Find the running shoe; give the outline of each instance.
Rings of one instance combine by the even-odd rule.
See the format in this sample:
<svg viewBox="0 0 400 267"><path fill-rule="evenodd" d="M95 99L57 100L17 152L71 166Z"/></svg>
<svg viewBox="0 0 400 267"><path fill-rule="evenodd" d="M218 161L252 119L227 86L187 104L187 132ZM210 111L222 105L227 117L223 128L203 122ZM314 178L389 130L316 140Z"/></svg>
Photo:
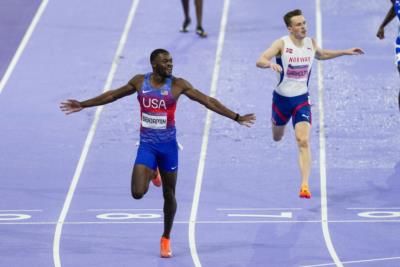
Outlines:
<svg viewBox="0 0 400 267"><path fill-rule="evenodd" d="M160 187L162 183L160 173L157 167L156 174L156 175L152 180L153 185L157 187Z"/></svg>
<svg viewBox="0 0 400 267"><path fill-rule="evenodd" d="M180 32L183 32L184 33L188 32L188 26L189 26L191 22L190 18L185 20L184 21L182 27L180 30Z"/></svg>
<svg viewBox="0 0 400 267"><path fill-rule="evenodd" d="M172 253L170 243L170 239L163 237L162 237L160 241L160 256L163 258L168 258L172 257Z"/></svg>
<svg viewBox="0 0 400 267"><path fill-rule="evenodd" d="M207 36L207 34L202 27L197 27L196 30L196 34L200 36L202 38L206 38Z"/></svg>
<svg viewBox="0 0 400 267"><path fill-rule="evenodd" d="M302 185L300 190L299 197L302 198L307 198L307 199L311 198L311 192L309 190L308 185Z"/></svg>

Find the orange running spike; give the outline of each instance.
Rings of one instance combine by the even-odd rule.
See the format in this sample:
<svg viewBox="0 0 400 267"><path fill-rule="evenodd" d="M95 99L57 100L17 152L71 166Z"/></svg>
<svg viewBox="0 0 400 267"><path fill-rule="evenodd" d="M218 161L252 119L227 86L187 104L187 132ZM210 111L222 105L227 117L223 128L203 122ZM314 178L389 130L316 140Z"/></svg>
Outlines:
<svg viewBox="0 0 400 267"><path fill-rule="evenodd" d="M308 185L302 185L300 190L299 197L302 198L307 198L307 199L311 198L311 192L309 190Z"/></svg>
<svg viewBox="0 0 400 267"><path fill-rule="evenodd" d="M170 243L170 239L163 237L162 237L160 241L160 256L163 258L168 258L172 257L172 253Z"/></svg>
<svg viewBox="0 0 400 267"><path fill-rule="evenodd" d="M155 185L153 186L160 187L162 183L160 174L158 169L158 167L156 171L156 176L152 179L152 183Z"/></svg>

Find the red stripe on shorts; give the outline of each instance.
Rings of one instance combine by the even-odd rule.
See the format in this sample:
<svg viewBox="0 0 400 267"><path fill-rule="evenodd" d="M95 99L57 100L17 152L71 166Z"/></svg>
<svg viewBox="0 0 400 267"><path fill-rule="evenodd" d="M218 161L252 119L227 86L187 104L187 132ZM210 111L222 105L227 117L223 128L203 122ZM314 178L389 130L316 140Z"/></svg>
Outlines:
<svg viewBox="0 0 400 267"><path fill-rule="evenodd" d="M285 122L289 121L288 120L287 117L285 117L274 103L272 105L273 110L277 113L277 114L280 118L282 120Z"/></svg>

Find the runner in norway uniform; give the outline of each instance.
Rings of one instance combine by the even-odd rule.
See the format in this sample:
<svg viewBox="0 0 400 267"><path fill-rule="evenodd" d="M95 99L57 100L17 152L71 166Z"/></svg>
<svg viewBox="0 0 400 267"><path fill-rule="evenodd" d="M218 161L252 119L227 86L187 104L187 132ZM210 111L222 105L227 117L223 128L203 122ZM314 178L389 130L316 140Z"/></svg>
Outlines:
<svg viewBox="0 0 400 267"><path fill-rule="evenodd" d="M396 17L396 15L400 22L400 0L391 0L392 4L380 26L377 33L377 37L382 40L385 36L385 32L384 29L389 22L390 22ZM395 47L396 63L399 75L400 73L400 26L399 24L398 35L395 42ZM400 110L400 93L399 91L398 100L398 104Z"/></svg>
<svg viewBox="0 0 400 267"><path fill-rule="evenodd" d="M400 27L399 25L398 35L396 41L396 46L395 50L396 56L396 61L400 74ZM395 0L394 5L395 15L396 13L397 17L399 20L400 22L400 0ZM400 106L400 103L399 104Z"/></svg>
<svg viewBox="0 0 400 267"><path fill-rule="evenodd" d="M312 39L308 37L304 38L303 48L295 46L289 36L282 37L284 44L283 52L281 56L276 58L276 62L281 66L282 71L279 75L279 82L273 93L272 114L272 121L275 125L280 126L286 125L288 121L292 118L293 127L297 123L303 121L309 122L311 125L311 113L308 89L308 84L315 52L313 46Z"/></svg>
<svg viewBox="0 0 400 267"><path fill-rule="evenodd" d="M309 79L314 58L325 60L345 55L359 55L364 53L361 48L351 48L343 50L333 50L321 49L316 42L307 36L307 24L301 10L297 9L286 13L283 18L289 33L289 35L276 40L261 54L256 63L256 66L264 69L269 68L278 73L279 77L279 82L273 93L272 110L272 133L274 141L281 141L284 135L285 126L291 118L293 123L296 140L299 152L299 164L301 176L301 183L299 195L302 198L311 198L311 193L309 187L309 179L311 167L310 131L312 119L309 99L308 86ZM276 63L273 62L272 58L276 58Z"/></svg>
<svg viewBox="0 0 400 267"><path fill-rule="evenodd" d="M178 163L178 148L176 138L175 118L176 102L171 92L173 76L166 79L166 83L160 88L153 88L150 82L151 73L145 74L142 87L138 92L137 98L140 104L141 114L140 143L137 153L135 164L142 164L154 170L158 167L162 170L170 172L177 171Z"/></svg>

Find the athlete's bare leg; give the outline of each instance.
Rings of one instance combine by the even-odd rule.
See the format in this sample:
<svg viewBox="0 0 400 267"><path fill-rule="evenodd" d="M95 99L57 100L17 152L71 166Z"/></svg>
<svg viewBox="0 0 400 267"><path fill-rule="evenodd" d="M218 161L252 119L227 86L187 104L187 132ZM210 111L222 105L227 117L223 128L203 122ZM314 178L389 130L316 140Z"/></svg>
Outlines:
<svg viewBox="0 0 400 267"><path fill-rule="evenodd" d="M284 134L285 129L285 125L281 126L279 126L272 124L272 130L273 140L276 141L280 141L282 138Z"/></svg>
<svg viewBox="0 0 400 267"><path fill-rule="evenodd" d="M133 198L137 199L141 199L148 190L150 181L153 179L157 172L153 170L144 165L140 164L135 164L132 172L131 187L131 193Z"/></svg>
<svg viewBox="0 0 400 267"><path fill-rule="evenodd" d="M175 191L177 176L177 172L167 172L160 170L160 172L162 179L163 189L164 205L163 209L164 213L164 228L163 237L169 238L172 227L177 206L175 195ZM131 191L133 198L137 199L141 199L148 190L150 181L155 177L156 171L153 170L144 165L140 164L136 164L133 169L131 184Z"/></svg>
<svg viewBox="0 0 400 267"><path fill-rule="evenodd" d="M195 0L196 17L197 19L197 27L202 27L202 16L203 4L203 0Z"/></svg>
<svg viewBox="0 0 400 267"><path fill-rule="evenodd" d="M399 110L400 108L400 92L399 90L398 100ZM400 65L397 66L398 70L399 75L400 73Z"/></svg>
<svg viewBox="0 0 400 267"><path fill-rule="evenodd" d="M163 209L164 215L164 231L162 236L169 239L171 230L173 225L174 218L177 208L177 204L175 196L175 190L177 178L177 172L167 172L160 170L160 172L162 179L163 189L164 205Z"/></svg>
<svg viewBox="0 0 400 267"><path fill-rule="evenodd" d="M184 14L184 21L181 30L181 32L186 32L188 31L187 28L189 25L191 21L189 11L189 0L181 0Z"/></svg>
<svg viewBox="0 0 400 267"><path fill-rule="evenodd" d="M311 125L307 122L300 122L295 125L295 132L296 140L298 145L299 153L299 163L301 175L301 185L308 185L311 167L311 153L309 141L310 131Z"/></svg>
<svg viewBox="0 0 400 267"><path fill-rule="evenodd" d="M207 33L204 30L202 24L203 3L203 0L195 0L196 15L197 23L196 32L199 36L203 38L207 37Z"/></svg>

